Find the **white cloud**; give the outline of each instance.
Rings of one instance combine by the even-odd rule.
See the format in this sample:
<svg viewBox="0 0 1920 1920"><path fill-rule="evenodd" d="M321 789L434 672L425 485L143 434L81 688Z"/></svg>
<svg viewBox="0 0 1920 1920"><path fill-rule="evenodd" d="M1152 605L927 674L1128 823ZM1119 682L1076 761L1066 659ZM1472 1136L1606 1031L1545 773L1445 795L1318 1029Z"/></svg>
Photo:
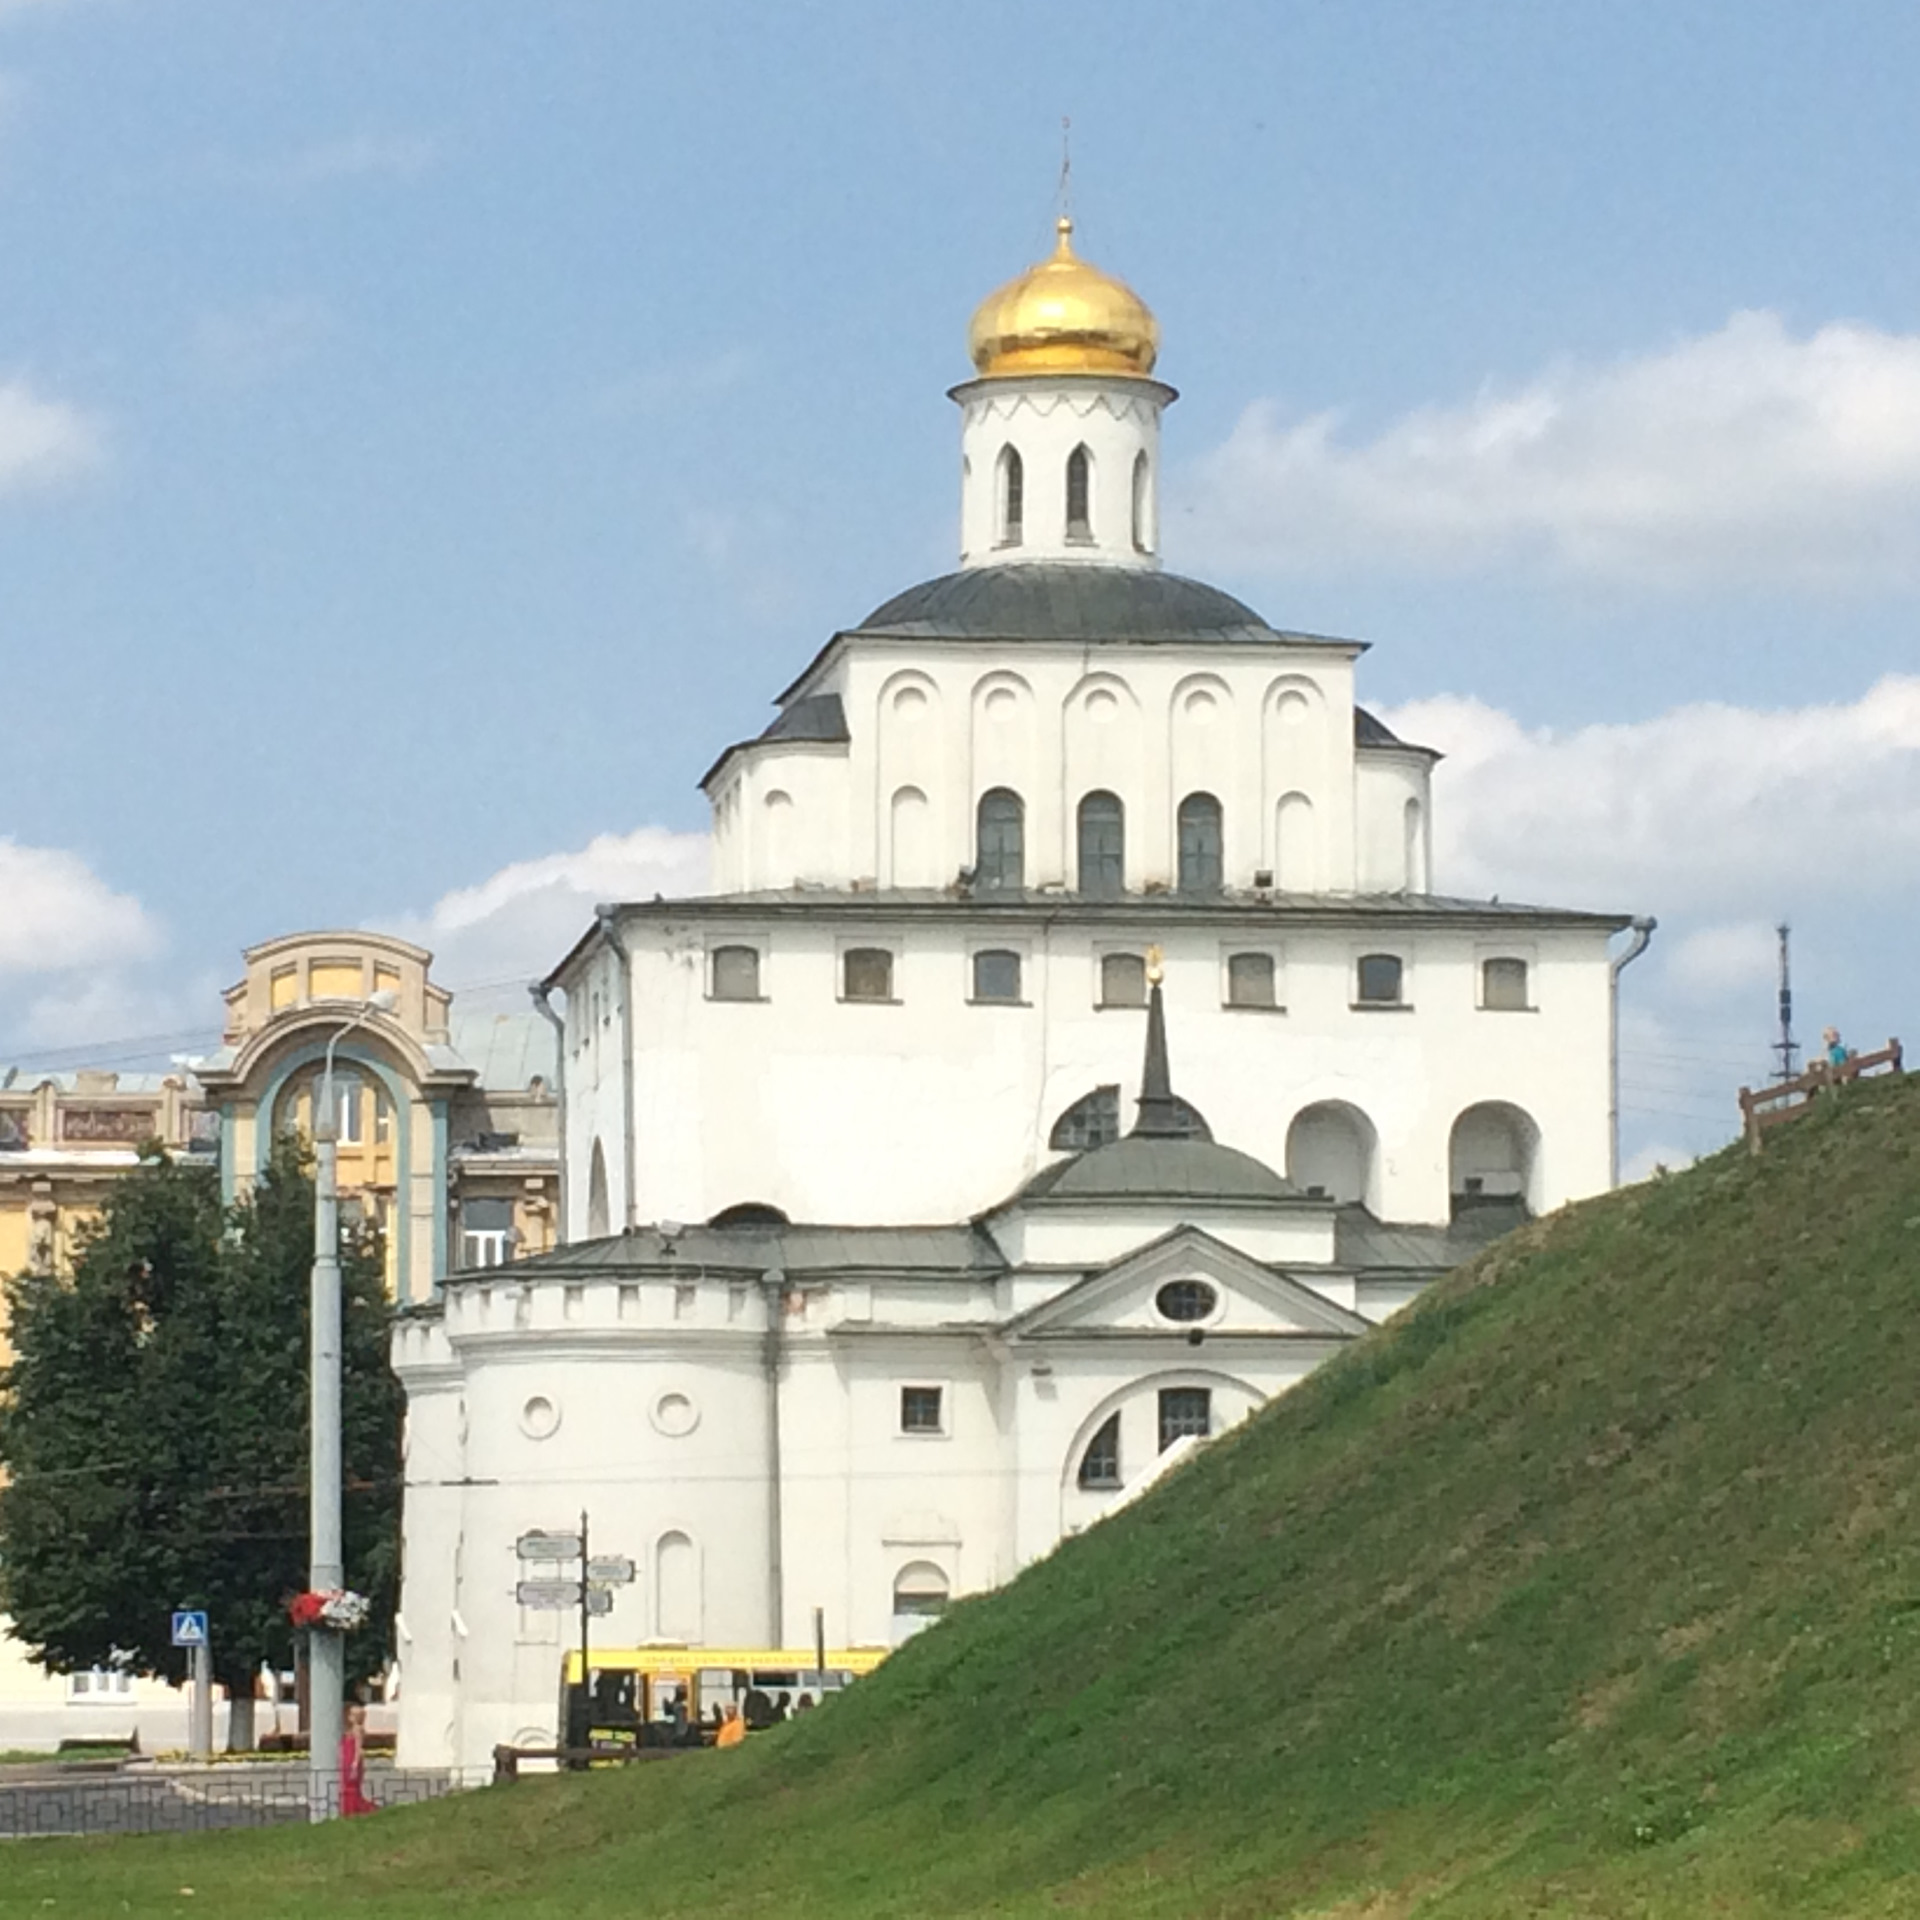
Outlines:
<svg viewBox="0 0 1920 1920"><path fill-rule="evenodd" d="M0 381L0 494L59 484L97 465L105 457L102 430L94 418L63 402L42 398L23 377Z"/></svg>
<svg viewBox="0 0 1920 1920"><path fill-rule="evenodd" d="M1517 388L1488 386L1465 402L1415 409L1370 438L1347 436L1337 411L1290 419L1271 401L1250 408L1227 441L1199 464L1195 524L1212 560L1295 573L1366 560L1441 571L1531 561L1583 574L1670 585L1730 581L1855 586L1920 581L1920 337L1836 322L1798 339L1770 312L1741 312L1717 332L1606 365L1556 364Z"/></svg>
<svg viewBox="0 0 1920 1920"><path fill-rule="evenodd" d="M1436 873L1443 891L1656 913L1682 907L1706 920L1769 919L1794 901L1905 895L1920 878L1920 676L1888 675L1854 703L1769 711L1710 704L1682 707L1637 723L1533 730L1480 701L1449 696L1403 704L1386 715L1395 732L1448 753L1435 776Z"/></svg>
<svg viewBox="0 0 1920 1920"><path fill-rule="evenodd" d="M532 980L550 971L591 923L594 906L601 902L683 896L701 891L708 881L708 839L704 833L680 833L644 826L626 835L599 835L584 848L510 864L477 885L444 894L428 912L379 924L434 951L436 977L454 987L502 980Z"/></svg>
<svg viewBox="0 0 1920 1920"><path fill-rule="evenodd" d="M113 891L78 855L66 850L25 846L0 836L0 973L54 973L119 963L149 955L160 945L159 928L133 895Z"/></svg>

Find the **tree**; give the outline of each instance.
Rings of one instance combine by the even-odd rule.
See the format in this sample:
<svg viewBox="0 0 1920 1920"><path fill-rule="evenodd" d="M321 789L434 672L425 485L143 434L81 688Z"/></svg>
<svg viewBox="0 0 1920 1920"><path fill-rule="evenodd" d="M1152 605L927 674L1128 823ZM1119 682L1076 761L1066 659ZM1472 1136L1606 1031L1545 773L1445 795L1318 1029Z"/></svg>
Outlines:
<svg viewBox="0 0 1920 1920"><path fill-rule="evenodd" d="M0 1376L0 1601L35 1659L58 1671L119 1664L179 1678L185 1657L169 1645L172 1608L206 1608L216 1673L233 1701L229 1745L252 1745L252 1679L262 1661L287 1666L293 1641L285 1603L307 1585L308 1279L312 1259L313 1186L304 1147L283 1139L250 1194L223 1208L213 1170L175 1163L155 1147L110 1192L101 1217L84 1233L69 1276L24 1275L6 1284L14 1359ZM389 1321L377 1235L359 1230L342 1236L344 1528L349 1583L374 1601L370 1626L349 1641L349 1671L366 1674L384 1664L397 1596L401 1393L387 1360Z"/></svg>

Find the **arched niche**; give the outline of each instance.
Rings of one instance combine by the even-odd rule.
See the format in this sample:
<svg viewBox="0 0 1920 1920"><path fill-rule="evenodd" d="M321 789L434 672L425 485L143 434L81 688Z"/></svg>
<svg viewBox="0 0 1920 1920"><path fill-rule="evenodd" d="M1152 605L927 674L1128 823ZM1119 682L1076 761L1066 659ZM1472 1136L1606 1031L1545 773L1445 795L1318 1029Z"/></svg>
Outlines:
<svg viewBox="0 0 1920 1920"><path fill-rule="evenodd" d="M1345 1101L1323 1101L1304 1108L1294 1118L1288 1130L1286 1154L1287 1179L1303 1193L1311 1194L1318 1188L1325 1197L1341 1204L1376 1206L1377 1131L1365 1113Z"/></svg>
<svg viewBox="0 0 1920 1920"><path fill-rule="evenodd" d="M703 1580L699 1548L688 1533L674 1528L660 1535L655 1545L655 1634L663 1640L697 1644L704 1636Z"/></svg>
<svg viewBox="0 0 1920 1920"><path fill-rule="evenodd" d="M1284 892L1315 893L1322 890L1323 876L1318 824L1312 799L1305 793L1294 789L1282 795L1276 804L1272 866L1278 888Z"/></svg>
<svg viewBox="0 0 1920 1920"><path fill-rule="evenodd" d="M1540 1139L1538 1126L1524 1110L1508 1102L1490 1101L1467 1107L1454 1121L1449 1140L1449 1190L1455 1215L1478 1206L1518 1206L1531 1213L1537 1207L1537 1169Z"/></svg>
<svg viewBox="0 0 1920 1920"><path fill-rule="evenodd" d="M606 1238L610 1233L610 1212L607 1167L602 1143L595 1138L591 1153L588 1191L587 1238Z"/></svg>
<svg viewBox="0 0 1920 1920"><path fill-rule="evenodd" d="M899 888L929 888L939 882L931 806L926 793L919 787L910 785L896 788L889 801L887 884Z"/></svg>

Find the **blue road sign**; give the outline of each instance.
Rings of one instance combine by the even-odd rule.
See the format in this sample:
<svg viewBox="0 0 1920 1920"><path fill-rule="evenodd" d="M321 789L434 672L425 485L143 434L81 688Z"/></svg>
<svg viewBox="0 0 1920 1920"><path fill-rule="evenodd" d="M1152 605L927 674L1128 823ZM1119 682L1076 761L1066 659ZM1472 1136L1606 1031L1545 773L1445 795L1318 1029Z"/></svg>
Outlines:
<svg viewBox="0 0 1920 1920"><path fill-rule="evenodd" d="M177 1610L171 1615L172 1643L175 1647L199 1647L208 1644L208 1616L204 1610Z"/></svg>

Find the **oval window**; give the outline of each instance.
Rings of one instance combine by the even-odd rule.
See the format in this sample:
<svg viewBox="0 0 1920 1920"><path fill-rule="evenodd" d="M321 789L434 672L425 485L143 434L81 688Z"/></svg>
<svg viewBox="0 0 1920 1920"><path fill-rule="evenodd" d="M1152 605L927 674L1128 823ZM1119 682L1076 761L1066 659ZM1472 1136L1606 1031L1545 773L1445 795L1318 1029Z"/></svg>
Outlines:
<svg viewBox="0 0 1920 1920"><path fill-rule="evenodd" d="M1161 1287L1155 1297L1156 1308L1162 1317L1174 1322L1191 1323L1205 1319L1213 1313L1217 1303L1217 1293L1211 1285L1199 1280L1175 1280Z"/></svg>

